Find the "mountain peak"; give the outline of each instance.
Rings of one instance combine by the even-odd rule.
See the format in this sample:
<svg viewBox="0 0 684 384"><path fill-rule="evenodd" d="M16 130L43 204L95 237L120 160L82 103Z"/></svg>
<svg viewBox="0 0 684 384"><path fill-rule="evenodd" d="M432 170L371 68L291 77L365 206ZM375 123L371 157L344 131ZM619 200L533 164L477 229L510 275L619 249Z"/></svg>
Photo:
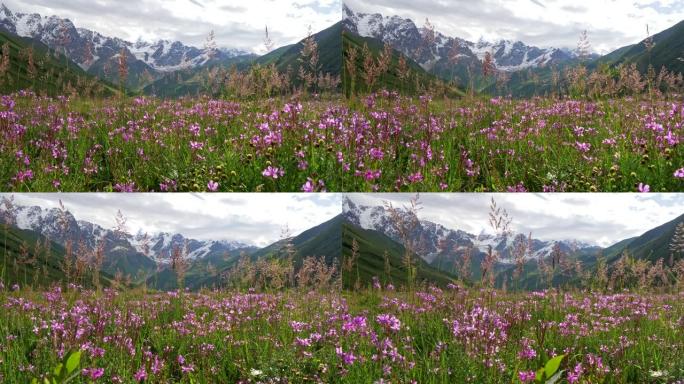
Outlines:
<svg viewBox="0 0 684 384"><path fill-rule="evenodd" d="M449 62L451 46L455 43L460 47L459 52L460 61L466 65L480 63L488 52L492 55L496 68L501 71L512 72L534 67L540 67L573 59L576 55L553 48L542 48L528 45L521 41L514 41L506 39L498 39L493 42L487 41L482 37L475 43L456 37L449 37L439 31L435 31L435 39L431 43L433 47L425 47L424 27L418 28L413 20L402 18L396 15L390 17L377 14L356 13L345 5L344 9L345 17L345 25L348 30L363 37L375 38L389 44L396 49L415 61L430 73L439 68L447 68L455 64Z"/></svg>
<svg viewBox="0 0 684 384"><path fill-rule="evenodd" d="M433 261L436 255L444 252L444 247L470 248L482 253L488 252L490 248L499 253L499 262L503 264L514 264L513 251L518 241L527 240L528 235L524 233L496 234L489 233L483 228L478 236L456 228L450 228L444 225L420 218L419 223L412 232L412 239L418 243L422 249L421 256L429 263ZM364 229L377 231L398 242L402 241L394 227L392 217L384 206L369 201L365 201L363 197L352 197L346 196L343 200L343 215L348 222ZM597 247L590 244L573 240L541 240L532 238L532 248L527 257L529 259L549 256L557 243L564 252L572 252L573 250L592 249ZM403 208L399 207L399 212L408 214Z"/></svg>
<svg viewBox="0 0 684 384"><path fill-rule="evenodd" d="M15 226L20 229L33 231L57 241L63 242L69 239L76 243L83 242L90 247L95 247L105 238L106 251L116 250L117 254L124 252L146 257L157 263L168 263L174 247L188 245L188 259L200 259L215 254L221 255L229 251L250 248L250 245L238 241L226 240L199 240L188 238L178 232L173 234L164 232L146 236L140 231L136 234L121 234L112 229L105 228L95 223L81 219L77 220L71 212L61 210L57 208L43 208L39 206L29 206L17 205L16 221Z"/></svg>
<svg viewBox="0 0 684 384"><path fill-rule="evenodd" d="M4 3L0 3L0 16L4 15L6 17L13 17L13 14L9 8Z"/></svg>
<svg viewBox="0 0 684 384"><path fill-rule="evenodd" d="M83 69L87 71L93 68L101 68L95 62L108 62L117 57L121 50L129 50L137 60L143 63L146 70L161 72L169 72L188 67L197 67L205 64L209 59L201 48L187 45L179 41L172 41L160 39L153 43L143 41L140 37L134 44L117 37L107 37L97 32L82 28L77 28L71 20L54 15L43 17L37 14L12 13L4 3L0 7L0 26L19 36L35 38L53 49L58 48L64 51L66 55ZM245 51L221 49L217 58L230 58L247 54Z"/></svg>

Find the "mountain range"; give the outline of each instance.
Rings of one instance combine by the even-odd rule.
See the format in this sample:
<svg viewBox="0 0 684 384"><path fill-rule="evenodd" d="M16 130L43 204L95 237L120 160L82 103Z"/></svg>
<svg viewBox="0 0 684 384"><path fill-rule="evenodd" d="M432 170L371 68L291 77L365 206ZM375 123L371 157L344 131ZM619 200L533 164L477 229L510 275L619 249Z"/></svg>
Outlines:
<svg viewBox="0 0 684 384"><path fill-rule="evenodd" d="M540 47L529 45L521 41L502 40L473 42L459 37L451 37L427 27L418 27L413 20L394 15L390 16L357 12L344 4L343 9L343 22L345 30L352 35L388 44L427 72L449 82L455 82L462 88L469 88L489 94L494 93L525 97L547 93L553 90L552 72L583 63L590 69L595 69L605 63L610 67L635 64L643 75L651 64L657 72L662 67L676 74L684 71L684 21L651 37L655 47L650 51L646 49L646 40L620 48L604 56L593 53L582 59L577 50L554 47ZM497 78L483 76L483 61L487 53L491 54L492 64L498 73ZM392 88L392 83L383 85Z"/></svg>
<svg viewBox="0 0 684 384"><path fill-rule="evenodd" d="M33 39L66 56L83 70L113 82L118 82L118 69L119 57L123 51L129 68L128 87L136 88L143 84L148 84L160 77L165 73L201 67L211 62L222 62L241 57L255 58L257 56L245 51L229 48L219 48L211 53L205 49L187 45L179 41L159 40L152 42L141 41L132 42L116 37L110 37L88 29L76 27L70 20L56 16L42 16L36 13L15 13L4 4L0 4L0 29L18 36Z"/></svg>
<svg viewBox="0 0 684 384"><path fill-rule="evenodd" d="M169 72L145 87L142 91L147 94L163 97L177 97L196 93L201 90L201 84L206 78L209 69L218 66L234 65L239 70L246 70L255 65L266 66L273 65L281 73L289 73L294 77L291 77L292 85L299 85L301 82L297 75L300 64L300 55L304 47L304 39L296 43L280 47L260 57L249 55L237 56L233 58L219 62L211 62L205 65L179 72ZM336 76L340 76L342 65L342 59L340 53L342 49L342 23L341 22L311 35L318 47L320 73Z"/></svg>
<svg viewBox="0 0 684 384"><path fill-rule="evenodd" d="M483 233L476 235L457 229L449 229L440 224L425 220L418 220L411 234L411 240L421 251L421 256L427 263L433 263L443 253L459 252L467 248L473 249L482 254L486 253L490 247L499 254L499 262L503 264L515 264L513 253L517 241L528 241L528 234L518 233L498 235ZM392 222L392 218L387 208L380 205L365 205L348 197L343 200L343 214L349 222L362 228L381 232L395 241L401 241L396 229ZM601 250L598 246L575 240L541 240L532 238L531 243L531 251L524 257L528 260L549 257L556 246L564 252L568 252L572 250L587 251L596 251ZM402 208L397 209L404 221L409 220L410 213Z"/></svg>
<svg viewBox="0 0 684 384"><path fill-rule="evenodd" d="M371 37L387 43L421 65L425 70L436 71L445 66L454 66L449 64L450 56L465 65L481 66L481 62L487 52L491 52L496 68L502 71L510 72L524 69L563 63L577 58L576 51L558 48L541 48L528 45L520 41L501 40L494 42L488 42L482 39L477 42L472 42L456 37L449 37L437 31L432 32L423 27L417 27L413 20L396 16L385 16L378 14L356 13L344 3L343 8L344 27L349 31L364 37ZM431 36L430 40L424 37Z"/></svg>
<svg viewBox="0 0 684 384"><path fill-rule="evenodd" d="M78 93L84 96L110 96L118 93L118 89L112 84L84 71L62 55L53 53L50 48L40 42L27 38L20 37L0 29L0 44L9 54L9 65L0 82L0 92L7 94L28 89L40 94L47 94L51 96Z"/></svg>
<svg viewBox="0 0 684 384"><path fill-rule="evenodd" d="M543 240L534 238L532 234L514 233L494 235L483 232L477 235L457 229L449 228L431 221L417 218L407 209L399 207L394 209L400 220L407 223L413 221L408 238L425 271L444 274L453 278L458 272L467 251L471 258L470 270L474 279L478 279L481 264L490 249L498 255L494 269L497 275L497 285L502 286L505 282L510 286L516 265L515 254L518 244L528 244L529 248L522 259L523 269L520 288L539 289L543 287L539 272L539 260L551 264L554 253L559 254L569 263L580 262L585 270L593 270L599 258L605 258L610 268L625 253L634 258L655 262L660 259L674 262L684 255L671 255L669 248L676 226L684 221L684 214L641 235L620 241L606 248L580 241L569 239ZM343 198L343 218L353 228L344 239L345 251L349 252L350 244L354 239L360 244L373 243L373 248L361 249L362 259L364 252L372 254L374 259L381 262L382 250L390 250L405 241L399 236L392 216L387 207L350 196ZM567 284L568 278L559 273L554 278L554 284ZM371 272L377 276L382 276L383 270L381 265ZM401 251L394 256L400 257Z"/></svg>
<svg viewBox="0 0 684 384"><path fill-rule="evenodd" d="M68 211L63 211L57 208L47 209L36 206L17 206L15 226L19 229L31 231L64 245L70 239L76 248L81 242L89 249L94 249L103 241L105 250L104 270L112 274L119 270L127 274L137 274L141 268L145 272L152 272L158 267L170 264L174 249L187 250L186 259L193 261L219 256L238 250L251 251L257 248L237 241L199 240L185 237L181 234L159 233L149 235L141 233L131 234L111 229L83 220L78 220Z"/></svg>
<svg viewBox="0 0 684 384"><path fill-rule="evenodd" d="M84 88L82 78L104 80L96 86L104 94L116 93L119 82L119 56L124 55L128 70L125 86L129 91L168 97L184 96L201 92L210 69L216 66L227 67L235 65L239 70L245 70L256 64L265 65L274 64L281 73L292 72L295 85L303 41L278 48L263 56L232 48L209 49L169 40L131 41L76 26L71 20L57 16L44 16L34 13L16 12L0 3L0 43L11 42L12 67L17 68L13 83L1 85L4 92L25 88L44 89L53 94L65 88ZM473 42L456 36L449 36L426 26L419 27L413 20L397 16L356 12L344 4L342 10L342 21L313 35L318 45L321 71L335 76L342 75L342 87L348 95L350 86L342 70L348 48L368 45L373 55L378 56L385 42L394 49L389 72L383 75L375 88L398 88L410 92L433 83L438 79L457 84L447 94L462 95L465 88L485 93L510 94L521 97L543 94L552 90L552 72L580 63L577 51L565 48L532 46L521 41L502 40ZM593 53L585 63L591 69L606 64L610 66L635 64L643 74L651 64L657 70L663 67L675 72L684 72L684 21L653 36L654 49L648 51L643 41L619 49L602 57ZM17 58L27 47L36 47L38 51L52 51L37 68L41 75L41 82L29 77L25 64ZM396 68L400 56L405 56L418 81L399 81ZM483 76L482 63L487 53L491 55L498 79ZM357 56L357 65L362 66L363 58ZM356 90L360 89L366 84L358 84ZM53 84L59 76L59 86Z"/></svg>
<svg viewBox="0 0 684 384"><path fill-rule="evenodd" d="M405 244L392 223L392 216L385 206L344 196L341 214L298 235L260 248L237 241L193 239L178 233L130 234L120 230L108 229L94 223L77 219L69 212L54 208L48 209L35 206L17 206L12 226L2 226L5 237L0 235L0 249L10 248L10 253L3 253L3 260L17 266L14 259L20 259L22 244L29 245L24 251L31 255L36 240L50 245L54 259L46 260L47 274L60 281L59 268L69 243L73 254L91 251L104 245L103 278L108 279L119 272L134 278L135 283L146 282L149 286L161 289L177 289L171 258L175 250L183 251L189 265L185 285L192 289L220 286L222 276L233 268L241 257L248 256L252 261L284 258L286 245L292 247L295 267L300 266L305 257L321 258L328 265L343 265L348 258L357 258L356 267L342 274L345 287L350 288L359 283L367 285L377 276L398 285L406 285ZM477 235L412 216L409 210L398 208L397 212L402 219L417 219L408 237L412 245L418 280L443 285L456 280L465 254L470 253L472 275L477 281L482 261L490 250L498 255L495 270L500 284L509 279L516 267L514 252L520 241L530 245L524 257L523 288L536 289L541 286L538 267L539 260L549 261L554 253L562 253L570 262L579 261L588 269L594 268L601 254L611 266L626 252L635 258L654 261L670 258L669 245L677 225L684 222L684 215L633 238L623 240L607 248L572 240L542 240L523 234L491 235L483 232ZM17 265L30 276L34 273L24 262ZM43 246L35 257L39 259L46 253ZM9 278L22 275L20 270Z"/></svg>

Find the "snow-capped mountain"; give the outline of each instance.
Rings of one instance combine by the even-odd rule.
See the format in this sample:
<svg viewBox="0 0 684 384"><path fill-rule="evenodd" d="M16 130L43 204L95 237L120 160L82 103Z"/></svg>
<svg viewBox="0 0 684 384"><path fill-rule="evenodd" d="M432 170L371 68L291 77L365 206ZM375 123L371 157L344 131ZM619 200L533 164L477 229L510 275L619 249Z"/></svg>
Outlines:
<svg viewBox="0 0 684 384"><path fill-rule="evenodd" d="M394 48L403 53L418 63L427 71L432 71L437 65L446 65L450 58L456 58L460 63L467 64L476 63L482 60L487 52L491 53L495 65L498 70L509 72L561 63L576 58L576 53L568 49L552 48L541 48L527 45L519 41L515 42L506 40L502 40L495 42L488 42L481 40L476 43L456 37L449 37L435 30L433 39L427 29L417 27L413 20L402 18L398 16L384 16L380 14L356 13L345 4L343 8L345 28L350 32L366 37L374 38L390 44Z"/></svg>
<svg viewBox="0 0 684 384"><path fill-rule="evenodd" d="M136 234L120 233L112 229L106 229L97 224L82 220L77 220L69 211L63 212L57 208L45 209L38 206L16 206L15 226L21 229L35 231L61 244L65 244L67 240L71 240L75 247L82 243L88 249L94 249L104 241L105 255L127 255L148 258L160 265L170 263L174 250L187 250L186 258L190 260L200 260L210 256L221 256L227 252L243 249L255 249L251 246L237 241L211 240L199 240L187 238L180 234L161 233L150 235L140 233Z"/></svg>
<svg viewBox="0 0 684 384"><path fill-rule="evenodd" d="M496 235L483 233L476 235L457 229L451 229L437 223L412 217L410 213L401 207L395 207L404 222L408 222L412 219L416 220L411 235L412 240L417 246L417 252L427 263L433 263L438 256L462 253L465 249L470 248L482 254L487 253L490 247L499 254L498 261L503 264L515 264L514 254L516 246L521 242L528 243L528 236L524 234ZM397 242L402 242L396 230L389 211L384 206L376 205L370 205L362 201L355 201L353 197L346 196L343 200L343 215L347 221L365 229L374 230L384 234ZM566 254L570 254L576 251L599 249L598 247L582 242L571 240L559 240L547 241L531 238L531 250L524 256L527 260L532 259L545 258L551 255L556 247Z"/></svg>
<svg viewBox="0 0 684 384"><path fill-rule="evenodd" d="M138 41L134 43L118 38L105 36L97 32L82 28L77 28L69 19L65 19L54 16L42 16L38 14L14 13L2 3L0 9L0 28L18 36L33 38L64 54L85 70L97 67L118 58L123 48L129 60L137 60L145 64L151 71L168 72L186 68L194 68L206 64L210 59L210 55L203 49L186 45L178 41L159 40L155 42ZM232 49L218 49L214 58L220 60L249 54L248 52Z"/></svg>

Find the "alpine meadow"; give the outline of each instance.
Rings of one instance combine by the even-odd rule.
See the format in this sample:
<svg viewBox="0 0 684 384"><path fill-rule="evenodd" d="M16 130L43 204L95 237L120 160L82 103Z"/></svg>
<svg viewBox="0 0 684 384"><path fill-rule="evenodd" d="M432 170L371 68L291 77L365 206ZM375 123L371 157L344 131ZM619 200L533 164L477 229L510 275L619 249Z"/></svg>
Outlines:
<svg viewBox="0 0 684 384"><path fill-rule="evenodd" d="M539 48L512 41L474 43L440 34L430 22L419 28L410 19L355 12L345 4L339 22L296 43L276 48L266 27L264 55L218 47L213 31L201 49L170 41L132 43L77 27L68 19L12 12L4 5L2 11L2 100L1 189L7 191L115 191L120 192L181 191L259 192L366 191L409 192L422 191L677 192L684 188L684 154L680 145L684 115L681 101L683 60L672 52L683 51L684 23L604 56L593 53L587 32L582 34L577 49Z"/></svg>
<svg viewBox="0 0 684 384"><path fill-rule="evenodd" d="M273 203L237 199L205 201L179 193L170 211L157 211L146 196L99 195L86 199L79 195L19 194L2 196L2 270L0 336L2 341L0 374L5 382L214 382L427 383L467 382L672 383L684 377L683 344L684 218L681 198L655 194L661 212L652 229L625 229L613 213L628 205L637 218L645 208L636 195L606 195L606 202L591 202L592 197L530 195L527 218L517 218L505 208L517 199L498 196L441 194L389 196L390 201L370 195L335 195L333 202L289 194L266 197ZM548 221L560 220L541 213L555 204L575 204L583 198L609 240L600 245L583 231L582 213L565 217L560 230L546 231ZM287 221L298 226L295 232L264 230L284 219L272 216L274 204L299 213ZM434 211L476 217L475 232L439 218ZM179 231L196 231L202 238L161 230L159 216ZM234 224L245 209L251 212L251 223ZM257 245L251 228L271 237ZM155 232L135 230L136 223L149 222ZM313 225L297 222L314 213ZM187 217L193 224L181 228L178 219ZM130 218L113 206L129 207ZM324 217L315 214L329 206Z"/></svg>
<svg viewBox="0 0 684 384"><path fill-rule="evenodd" d="M684 384L684 2L680 0L422 0L400 1L378 0L0 0L0 383L63 384L125 383L240 384L500 384Z"/></svg>

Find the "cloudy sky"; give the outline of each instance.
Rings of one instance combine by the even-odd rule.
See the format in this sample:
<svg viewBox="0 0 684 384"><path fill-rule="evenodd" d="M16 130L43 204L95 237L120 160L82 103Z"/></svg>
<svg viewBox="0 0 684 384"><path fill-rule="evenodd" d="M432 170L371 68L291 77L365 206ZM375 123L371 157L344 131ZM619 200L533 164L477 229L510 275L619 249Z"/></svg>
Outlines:
<svg viewBox="0 0 684 384"><path fill-rule="evenodd" d="M236 240L262 247L280 239L285 225L293 236L341 214L342 194L109 194L89 193L85 194L13 194L17 203L51 208L58 206L60 198L76 218L96 223L107 228L114 228L114 216L119 208L126 217L129 231L181 233L195 239ZM490 199L494 197L498 205L506 209L513 218L512 230L525 233L532 232L533 237L545 240L574 239L603 246L607 246L629 237L636 236L684 214L684 194L436 194L420 194L422 206L419 216L451 228L478 234L482 231L491 232L488 221ZM349 194L353 200L367 205L382 204L389 200L397 206L406 205L413 194Z"/></svg>
<svg viewBox="0 0 684 384"><path fill-rule="evenodd" d="M543 240L569 240L574 239L602 246L608 246L627 238L640 235L653 228L684 214L684 194L483 194L421 194L422 208L418 217L442 224L447 228L463 230L478 235L481 231L492 232L488 223L489 201L493 196L499 207L504 207L513 218L512 229L517 232L527 233L532 232L533 237ZM407 194L350 194L352 200L369 205L390 201L396 206L406 206L413 195Z"/></svg>
<svg viewBox="0 0 684 384"><path fill-rule="evenodd" d="M664 30L684 19L684 0L470 0L343 0L353 10L369 13L380 13L386 16L396 15L411 18L421 27L427 17L437 30L447 35L477 41L481 36L490 41L500 39L521 40L531 45L576 48L580 32L587 29L594 52L607 53L617 48L641 41L646 37L646 24L650 27L651 34Z"/></svg>
<svg viewBox="0 0 684 384"><path fill-rule="evenodd" d="M76 26L94 30L108 36L116 36L133 42L139 37L148 41L162 39L176 40L201 47L210 31L215 30L217 44L222 47L243 49L264 54L264 35L266 24L276 47L297 42L306 36L310 24L315 33L328 27L341 20L341 0L1 0L14 12L35 12L45 15L56 15L69 18Z"/></svg>
<svg viewBox="0 0 684 384"><path fill-rule="evenodd" d="M341 214L341 195L328 194L206 194L125 194L89 193L85 194L13 194L18 205L36 205L49 208L58 207L60 198L64 205L77 219L96 223L106 228L114 228L114 216L119 208L127 219L127 227L131 234L141 230L150 234L161 232L180 233L190 238L214 240L234 240L259 246L266 246L280 239L284 228L287 227L293 236ZM11 196L5 193L0 196Z"/></svg>

